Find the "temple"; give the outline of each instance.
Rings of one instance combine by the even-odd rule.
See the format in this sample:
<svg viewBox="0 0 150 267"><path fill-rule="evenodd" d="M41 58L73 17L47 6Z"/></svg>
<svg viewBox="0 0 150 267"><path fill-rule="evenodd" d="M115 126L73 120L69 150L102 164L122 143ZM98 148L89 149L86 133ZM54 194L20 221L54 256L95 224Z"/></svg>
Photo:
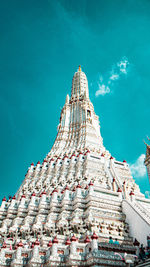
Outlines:
<svg viewBox="0 0 150 267"><path fill-rule="evenodd" d="M145 163L144 161L146 168L147 166L147 171L149 179L149 183L150 181L150 145L149 145L145 143L146 145L146 154ZM149 137L148 140L150 141Z"/></svg>
<svg viewBox="0 0 150 267"><path fill-rule="evenodd" d="M95 114L93 105L90 100L89 96L88 83L85 73L79 67L78 71L74 74L72 82L71 96L67 95L66 100L61 112L56 139L51 150L46 156L42 163L38 161L36 165L32 163L28 170L24 180L16 194L12 198L6 199L4 196L0 209L0 240L2 244L0 252L0 266L21 266L36 267L41 266L45 267L52 266L126 266L135 262L136 256L138 252L138 242L142 243L146 246L148 236L150 232L150 200L145 198L144 194L141 193L139 187L135 182L131 174L128 164L125 160L121 162L115 159L108 150L104 147L103 140L100 131L99 117ZM145 164L150 161L150 153L147 158Z"/></svg>

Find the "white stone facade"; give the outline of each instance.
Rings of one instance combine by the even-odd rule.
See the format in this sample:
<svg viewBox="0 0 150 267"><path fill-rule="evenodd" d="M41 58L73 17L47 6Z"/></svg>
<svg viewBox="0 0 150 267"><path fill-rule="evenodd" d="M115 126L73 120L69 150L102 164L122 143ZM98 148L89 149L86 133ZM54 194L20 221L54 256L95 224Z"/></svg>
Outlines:
<svg viewBox="0 0 150 267"><path fill-rule="evenodd" d="M37 165L31 164L23 182L15 196L9 200L3 199L0 209L0 233L3 244L3 248L1 249L0 266L42 266L56 266L61 264L61 266L93 266L97 265L104 266L127 266L115 252L131 254L135 254L136 250L133 244L133 238L137 235L130 230L132 221L126 221L126 208L123 214L122 207L122 201L126 201L131 204L137 214L150 226L149 215L146 217L145 213L150 214L150 201L145 198L134 181L126 161L122 162L117 161L104 147L100 131L99 119L89 98L88 83L85 73L80 69L74 74L72 85L71 98L67 95L65 104L61 112L60 121L57 136L53 146L51 150L45 158L42 163L38 162ZM120 245L108 244L110 235L114 241L117 237ZM150 231L146 230L148 236Z"/></svg>

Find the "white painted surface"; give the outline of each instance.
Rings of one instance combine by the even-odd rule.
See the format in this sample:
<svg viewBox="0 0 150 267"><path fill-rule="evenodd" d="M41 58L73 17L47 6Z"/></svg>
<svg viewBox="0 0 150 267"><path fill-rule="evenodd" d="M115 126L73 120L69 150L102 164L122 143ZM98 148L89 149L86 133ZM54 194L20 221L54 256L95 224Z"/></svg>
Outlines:
<svg viewBox="0 0 150 267"><path fill-rule="evenodd" d="M134 208L134 204L129 202L130 201L123 200L122 203L123 212L125 213L126 217L126 222L129 224L130 234L133 238L135 238L141 243L145 246L147 245L147 237L150 233L150 224L141 216L140 212L136 212L138 211Z"/></svg>

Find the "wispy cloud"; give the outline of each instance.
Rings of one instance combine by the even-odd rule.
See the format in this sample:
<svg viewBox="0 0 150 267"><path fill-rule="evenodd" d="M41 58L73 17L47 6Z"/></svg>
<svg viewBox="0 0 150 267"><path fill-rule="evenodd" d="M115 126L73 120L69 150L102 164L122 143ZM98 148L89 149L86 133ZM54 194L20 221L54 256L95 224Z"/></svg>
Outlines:
<svg viewBox="0 0 150 267"><path fill-rule="evenodd" d="M134 161L136 162L130 165L132 175L136 177L136 178L140 177L144 177L146 174L146 166L145 168L144 163L145 155L143 154L142 153L136 161Z"/></svg>
<svg viewBox="0 0 150 267"><path fill-rule="evenodd" d="M119 79L119 74L112 74L109 79L111 80L115 80Z"/></svg>
<svg viewBox="0 0 150 267"><path fill-rule="evenodd" d="M112 66L111 71L110 71L107 79L105 83L104 82L103 76L101 75L98 82L98 89L95 94L96 98L97 97L100 95L104 96L105 95L111 92L111 87L113 86L114 82L121 78L122 75L126 75L128 72L128 67L129 63L128 59L124 57L118 62L114 65Z"/></svg>
<svg viewBox="0 0 150 267"><path fill-rule="evenodd" d="M96 92L95 94L96 96L103 95L104 95L110 92L110 90L109 86L107 86L104 84L98 84L99 88Z"/></svg>
<svg viewBox="0 0 150 267"><path fill-rule="evenodd" d="M117 64L120 70L120 72L127 74L127 67L129 63L127 59L125 59L121 61Z"/></svg>

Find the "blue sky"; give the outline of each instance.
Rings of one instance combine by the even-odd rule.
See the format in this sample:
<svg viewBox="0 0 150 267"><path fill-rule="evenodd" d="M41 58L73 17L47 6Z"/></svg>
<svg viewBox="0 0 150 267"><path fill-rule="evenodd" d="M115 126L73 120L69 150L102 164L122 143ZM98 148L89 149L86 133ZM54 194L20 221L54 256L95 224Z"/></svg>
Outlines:
<svg viewBox="0 0 150 267"><path fill-rule="evenodd" d="M32 0L8 1L0 1L0 8L1 12L0 21L0 118L1 125L0 140L1 186L0 197L13 195L20 185L31 162L37 163L38 159L42 161L50 149L55 139L61 109L65 102L66 94L71 92L71 83L73 75L80 63L88 79L89 84L90 98L94 105L96 114L100 116L101 133L104 140L104 144L114 157L121 161L125 159L131 164L134 177L141 188L142 192L150 190L147 175L143 166L143 159L145 152L143 141L150 132L150 124L149 120L150 110L150 69L149 65L150 59L150 15L150 1L140 0L121 1L113 0L98 1L94 0L70 0L66 1ZM121 71L122 67L126 71Z"/></svg>

